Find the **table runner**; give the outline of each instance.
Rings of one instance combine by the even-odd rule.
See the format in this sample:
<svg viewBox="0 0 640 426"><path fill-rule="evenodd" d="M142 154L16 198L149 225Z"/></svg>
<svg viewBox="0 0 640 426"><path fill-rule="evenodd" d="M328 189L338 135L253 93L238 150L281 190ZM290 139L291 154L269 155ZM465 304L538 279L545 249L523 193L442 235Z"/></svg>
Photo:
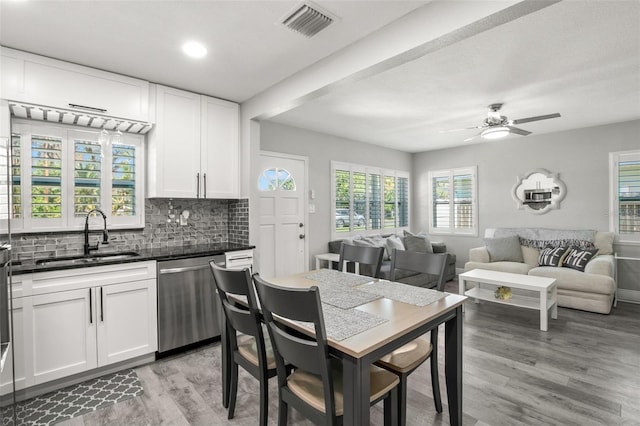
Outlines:
<svg viewBox="0 0 640 426"><path fill-rule="evenodd" d="M322 303L323 314L327 336L337 341L341 341L388 321L388 319L382 318L372 314L354 309L341 309L325 303ZM313 324L307 322L295 321L305 327L313 329Z"/></svg>
<svg viewBox="0 0 640 426"><path fill-rule="evenodd" d="M372 293L386 298L421 307L428 305L444 297L444 293L437 291L395 282L391 282L384 280L380 281L358 287L359 290Z"/></svg>
<svg viewBox="0 0 640 426"><path fill-rule="evenodd" d="M318 283L317 287L319 288L321 300L322 303L328 304L341 309L351 309L378 299L382 298L382 296L341 285Z"/></svg>
<svg viewBox="0 0 640 426"><path fill-rule="evenodd" d="M352 287L360 285L368 282L372 282L374 279L370 277L358 275L351 273L338 271L330 269L322 269L305 276L305 278L327 284L332 284Z"/></svg>

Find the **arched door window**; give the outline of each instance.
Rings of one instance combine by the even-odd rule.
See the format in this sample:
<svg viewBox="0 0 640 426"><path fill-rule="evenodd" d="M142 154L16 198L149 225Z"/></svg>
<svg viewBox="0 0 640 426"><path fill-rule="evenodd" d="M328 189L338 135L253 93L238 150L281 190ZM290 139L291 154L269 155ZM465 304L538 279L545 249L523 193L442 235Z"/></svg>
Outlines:
<svg viewBox="0 0 640 426"><path fill-rule="evenodd" d="M275 168L271 168L263 171L259 179L258 188L261 191L272 191L276 190L291 191L295 191L296 189L295 181L293 177L286 169Z"/></svg>

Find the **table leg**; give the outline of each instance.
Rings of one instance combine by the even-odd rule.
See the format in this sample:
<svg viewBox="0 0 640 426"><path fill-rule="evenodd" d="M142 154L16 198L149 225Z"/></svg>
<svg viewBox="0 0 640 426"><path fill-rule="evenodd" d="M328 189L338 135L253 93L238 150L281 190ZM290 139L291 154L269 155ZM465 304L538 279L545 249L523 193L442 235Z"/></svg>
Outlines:
<svg viewBox="0 0 640 426"><path fill-rule="evenodd" d="M546 287L545 289L541 289L540 294L540 328L543 332L548 330L548 303L547 299L548 293Z"/></svg>
<svg viewBox="0 0 640 426"><path fill-rule="evenodd" d="M319 270L321 265L320 264L320 260L316 255L315 262L315 270Z"/></svg>
<svg viewBox="0 0 640 426"><path fill-rule="evenodd" d="M462 425L463 410L462 407L463 396L462 357L462 325L463 321L462 314L462 305L456 309L456 315L445 323L445 368L447 391L448 404L449 408L450 424L455 426Z"/></svg>
<svg viewBox="0 0 640 426"><path fill-rule="evenodd" d="M345 357L342 362L343 364L343 384L344 406L343 425L352 426L368 425L370 422L370 397L370 385L369 364L363 363L361 359L354 359Z"/></svg>
<svg viewBox="0 0 640 426"><path fill-rule="evenodd" d="M557 286L554 286L552 290L552 295L551 302L549 302L554 304L552 308L551 314L551 318L553 319L557 319L558 304L557 301Z"/></svg>

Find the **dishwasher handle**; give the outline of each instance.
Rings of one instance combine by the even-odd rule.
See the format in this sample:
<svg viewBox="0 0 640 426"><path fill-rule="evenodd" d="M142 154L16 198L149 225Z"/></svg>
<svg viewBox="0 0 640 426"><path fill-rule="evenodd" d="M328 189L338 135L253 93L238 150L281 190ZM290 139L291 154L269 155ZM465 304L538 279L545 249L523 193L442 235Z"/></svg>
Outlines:
<svg viewBox="0 0 640 426"><path fill-rule="evenodd" d="M160 274L170 274L181 273L189 271L195 271L199 270L208 269L210 265L206 264L208 265L200 265L184 267L171 268L161 269L159 271Z"/></svg>

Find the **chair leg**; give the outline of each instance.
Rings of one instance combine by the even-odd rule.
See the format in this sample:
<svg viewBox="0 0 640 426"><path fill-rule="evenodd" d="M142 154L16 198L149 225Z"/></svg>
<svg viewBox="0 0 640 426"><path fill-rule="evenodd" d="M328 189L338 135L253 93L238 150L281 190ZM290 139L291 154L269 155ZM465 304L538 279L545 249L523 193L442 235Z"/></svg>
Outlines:
<svg viewBox="0 0 640 426"><path fill-rule="evenodd" d="M400 374L399 377L400 382L398 386L397 397L397 424L401 426L406 426L406 415L407 411L406 407L407 403L407 375L404 374Z"/></svg>
<svg viewBox="0 0 640 426"><path fill-rule="evenodd" d="M231 362L230 368L229 401L228 415L228 419L233 419L234 415L236 401L238 382L238 364L235 362Z"/></svg>
<svg viewBox="0 0 640 426"><path fill-rule="evenodd" d="M259 379L260 383L260 426L267 426L268 414L268 379L266 370L264 371L260 371L260 375Z"/></svg>
<svg viewBox="0 0 640 426"><path fill-rule="evenodd" d="M439 385L438 366L437 338L437 334L433 334L432 334L432 352L430 356L431 375L432 389L435 406L437 412L441 414L443 410L442 406L440 389Z"/></svg>
<svg viewBox="0 0 640 426"><path fill-rule="evenodd" d="M282 397L280 395L279 400L278 425L279 426L287 426L288 416L288 405L287 403L283 401Z"/></svg>
<svg viewBox="0 0 640 426"><path fill-rule="evenodd" d="M223 316L223 321L221 341L222 381L222 395L223 399L222 403L224 408L229 408L229 398L230 376L230 360L231 356L229 352L230 343L227 329L224 318Z"/></svg>
<svg viewBox="0 0 640 426"><path fill-rule="evenodd" d="M396 387L390 391L389 395L384 399L384 426L395 426L399 425L399 407L398 388Z"/></svg>

